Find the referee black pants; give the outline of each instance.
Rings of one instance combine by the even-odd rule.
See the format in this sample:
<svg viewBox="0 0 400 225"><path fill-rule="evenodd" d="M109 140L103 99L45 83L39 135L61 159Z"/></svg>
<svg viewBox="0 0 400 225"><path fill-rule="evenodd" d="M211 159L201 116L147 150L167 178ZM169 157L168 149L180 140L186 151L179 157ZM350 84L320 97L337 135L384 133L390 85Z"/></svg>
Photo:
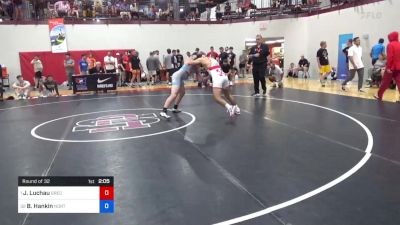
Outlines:
<svg viewBox="0 0 400 225"><path fill-rule="evenodd" d="M259 88L259 84L261 81L261 85L264 92L266 92L266 82L265 78L266 70L266 65L262 64L263 65L258 65L254 66L253 64L253 72L252 70L254 85L254 90L256 94L258 94L260 93Z"/></svg>

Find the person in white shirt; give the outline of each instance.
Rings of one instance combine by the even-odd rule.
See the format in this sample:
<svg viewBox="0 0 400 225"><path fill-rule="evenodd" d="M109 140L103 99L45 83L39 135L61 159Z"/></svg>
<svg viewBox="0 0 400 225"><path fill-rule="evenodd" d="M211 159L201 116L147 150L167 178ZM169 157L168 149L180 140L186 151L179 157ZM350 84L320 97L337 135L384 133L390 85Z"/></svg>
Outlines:
<svg viewBox="0 0 400 225"><path fill-rule="evenodd" d="M30 84L27 80L26 82L21 75L18 75L17 77L17 81L11 86L14 88L16 97L19 99L26 99L29 97L30 89Z"/></svg>
<svg viewBox="0 0 400 225"><path fill-rule="evenodd" d="M269 79L272 83L271 87L275 88L276 87L282 88L283 86L283 82L282 82L284 74L281 68L277 65L273 63L270 63L267 68L269 77L268 77Z"/></svg>
<svg viewBox="0 0 400 225"><path fill-rule="evenodd" d="M348 82L354 79L356 71L358 75L358 91L360 92L364 92L362 89L363 82L364 76L364 65L362 61L362 48L360 45L360 39L361 38L357 37L353 39L353 46L349 48L348 52L349 62L349 73L345 80L342 84L342 90L345 91L346 89L345 87Z"/></svg>
<svg viewBox="0 0 400 225"><path fill-rule="evenodd" d="M111 51L108 51L106 56L104 58L105 69L106 73L116 73L116 69L117 65L116 59L112 56Z"/></svg>
<svg viewBox="0 0 400 225"><path fill-rule="evenodd" d="M35 88L37 88L39 87L38 84L41 79L42 79L43 65L41 61L38 56L35 56L31 63L33 66L34 71L35 75L34 76Z"/></svg>

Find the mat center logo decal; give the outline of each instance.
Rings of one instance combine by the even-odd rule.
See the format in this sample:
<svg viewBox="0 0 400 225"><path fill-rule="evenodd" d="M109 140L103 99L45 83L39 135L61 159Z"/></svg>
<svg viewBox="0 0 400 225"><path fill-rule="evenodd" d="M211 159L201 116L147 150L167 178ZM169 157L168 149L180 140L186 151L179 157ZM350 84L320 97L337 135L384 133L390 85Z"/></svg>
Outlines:
<svg viewBox="0 0 400 225"><path fill-rule="evenodd" d="M144 114L120 114L103 116L92 119L89 119L76 122L75 126L72 128L72 132L85 132L90 134L108 132L120 132L137 129L148 128L153 124L158 123L160 120L155 113L146 113Z"/></svg>
<svg viewBox="0 0 400 225"><path fill-rule="evenodd" d="M86 143L93 142L98 142L119 141L149 137L158 135L162 135L182 129L187 127L194 123L195 119L194 115L188 112L183 111L173 116L169 121L163 120L159 116L160 109L154 108L137 108L135 109L116 109L83 113L56 118L37 125L31 131L32 136L42 140L58 142L82 142Z"/></svg>

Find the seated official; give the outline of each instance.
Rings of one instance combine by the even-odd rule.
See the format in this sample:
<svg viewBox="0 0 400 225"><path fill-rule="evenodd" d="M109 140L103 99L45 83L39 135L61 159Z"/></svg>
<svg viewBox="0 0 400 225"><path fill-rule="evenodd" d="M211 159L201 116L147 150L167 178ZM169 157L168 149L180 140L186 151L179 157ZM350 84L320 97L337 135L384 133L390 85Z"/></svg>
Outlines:
<svg viewBox="0 0 400 225"><path fill-rule="evenodd" d="M15 91L15 94L16 98L21 99L26 99L29 97L30 91L30 86L31 86L29 81L25 81L21 75L19 75L17 76L17 80L12 86L12 87Z"/></svg>
<svg viewBox="0 0 400 225"><path fill-rule="evenodd" d="M96 62L95 67L94 67L90 69L89 70L89 74L94 74L105 73L105 71L103 67L101 66L101 62Z"/></svg>
<svg viewBox="0 0 400 225"><path fill-rule="evenodd" d="M303 73L303 77L306 78L309 76L309 71L308 73L309 69L310 63L304 56L305 55L301 55L301 59L299 60L297 69L296 74L298 77L298 72L302 71Z"/></svg>

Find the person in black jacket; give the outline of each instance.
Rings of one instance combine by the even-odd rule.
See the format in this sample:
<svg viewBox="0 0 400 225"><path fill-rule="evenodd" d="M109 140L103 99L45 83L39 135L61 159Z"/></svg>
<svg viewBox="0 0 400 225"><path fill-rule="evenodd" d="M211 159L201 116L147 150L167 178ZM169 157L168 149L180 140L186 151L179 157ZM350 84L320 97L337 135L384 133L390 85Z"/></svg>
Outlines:
<svg viewBox="0 0 400 225"><path fill-rule="evenodd" d="M265 77L267 64L268 60L268 56L270 55L269 47L265 44L261 35L260 34L256 36L256 40L257 44L251 48L251 49L248 56L249 60L248 64L253 63L253 70L254 89L255 93L251 95L257 97L261 96L260 95L259 90L259 84L261 81L261 85L263 90L263 96L267 95L266 94L266 84Z"/></svg>

